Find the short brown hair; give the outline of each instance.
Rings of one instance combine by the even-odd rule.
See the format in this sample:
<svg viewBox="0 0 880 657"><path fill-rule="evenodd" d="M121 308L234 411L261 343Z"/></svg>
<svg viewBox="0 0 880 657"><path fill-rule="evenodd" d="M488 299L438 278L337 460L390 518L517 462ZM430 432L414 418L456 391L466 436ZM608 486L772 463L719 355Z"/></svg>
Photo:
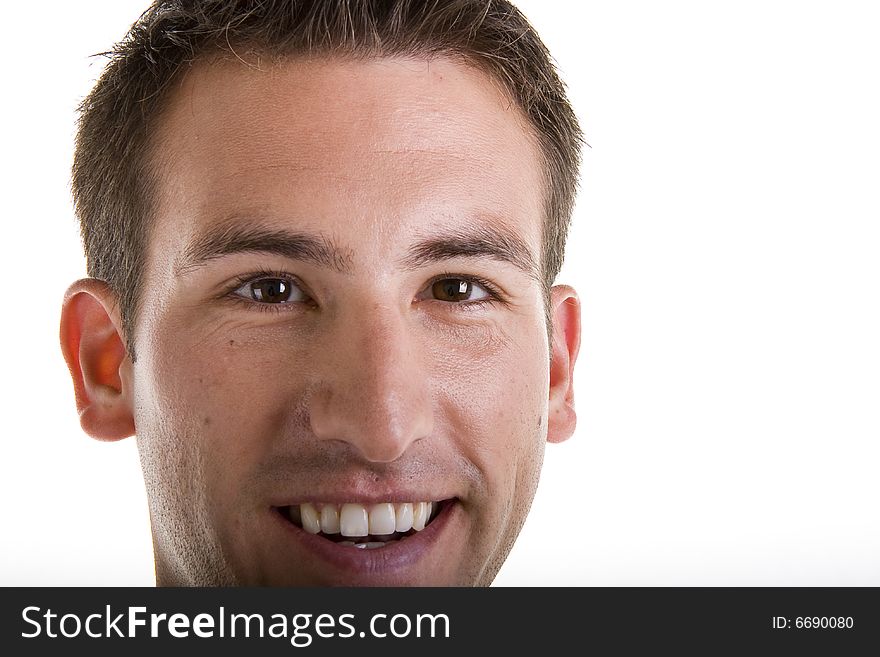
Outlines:
<svg viewBox="0 0 880 657"><path fill-rule="evenodd" d="M479 67L500 82L533 127L542 150L547 188L541 259L545 299L561 267L577 185L582 132L545 45L523 15L507 0L156 0L109 54L110 60L98 83L81 105L72 178L73 194L86 254L88 275L105 280L118 296L126 342L133 359L133 332L141 288L149 223L156 184L150 164L151 141L173 81L199 57L240 48L275 57L324 54L360 58L391 56L450 56Z"/></svg>

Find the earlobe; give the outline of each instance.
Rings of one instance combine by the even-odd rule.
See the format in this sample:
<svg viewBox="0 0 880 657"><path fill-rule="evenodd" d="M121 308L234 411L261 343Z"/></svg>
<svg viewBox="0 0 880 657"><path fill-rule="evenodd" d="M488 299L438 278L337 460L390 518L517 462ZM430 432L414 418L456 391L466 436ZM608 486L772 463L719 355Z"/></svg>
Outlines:
<svg viewBox="0 0 880 657"><path fill-rule="evenodd" d="M115 295L105 282L94 279L83 279L71 285L64 297L61 316L60 335L61 348L73 381L77 407L83 431L100 440L117 440L133 435L135 431L131 395L131 362L126 350Z"/></svg>
<svg viewBox="0 0 880 657"><path fill-rule="evenodd" d="M580 315L580 303L576 292L570 286L553 286L551 293L551 308L553 327L551 349L548 431L547 436L548 442L556 443L565 441L573 435L576 424L573 387L573 372L580 345L581 320Z"/></svg>

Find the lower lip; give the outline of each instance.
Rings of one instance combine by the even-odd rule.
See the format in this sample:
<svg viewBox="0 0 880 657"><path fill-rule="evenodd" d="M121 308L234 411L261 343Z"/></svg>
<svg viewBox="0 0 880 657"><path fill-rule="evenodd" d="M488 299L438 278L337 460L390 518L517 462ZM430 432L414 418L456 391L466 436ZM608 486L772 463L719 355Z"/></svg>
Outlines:
<svg viewBox="0 0 880 657"><path fill-rule="evenodd" d="M444 531L460 510L457 500L447 500L442 503L439 513L424 529L409 536L390 543L381 548L371 549L340 545L319 535L308 533L287 519L280 508L272 507L274 517L285 529L288 535L312 554L318 560L326 562L346 578L342 583L347 584L373 577L392 576L416 568L429 553L435 549Z"/></svg>

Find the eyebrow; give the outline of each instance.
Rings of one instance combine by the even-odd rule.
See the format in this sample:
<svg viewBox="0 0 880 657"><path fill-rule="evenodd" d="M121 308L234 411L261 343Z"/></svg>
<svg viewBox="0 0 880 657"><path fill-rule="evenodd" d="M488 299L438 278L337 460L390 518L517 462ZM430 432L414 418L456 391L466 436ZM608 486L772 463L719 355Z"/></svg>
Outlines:
<svg viewBox="0 0 880 657"><path fill-rule="evenodd" d="M420 268L432 263L458 258L486 258L511 264L532 278L539 280L538 267L530 249L522 239L511 230L494 222L491 227L480 225L468 225L451 229L448 235L429 237L412 246L401 262L406 269L412 270Z"/></svg>
<svg viewBox="0 0 880 657"><path fill-rule="evenodd" d="M189 245L184 252L176 269L179 275L189 273L213 260L230 255L244 253L258 253L278 255L288 259L308 262L343 273L350 273L353 256L324 235L266 228L258 225L236 225L232 224L202 236Z"/></svg>
<svg viewBox="0 0 880 657"><path fill-rule="evenodd" d="M198 238L186 248L175 269L179 275L189 273L216 259L235 254L248 253L274 254L289 259L307 262L345 274L351 274L354 255L352 251L343 248L325 235L263 227L259 225L229 224ZM431 264L457 258L486 258L510 264L534 279L539 280L538 266L529 248L522 239L507 227L495 224L490 227L479 225L468 225L449 230L448 234L427 236L409 248L399 264L407 270L416 270Z"/></svg>

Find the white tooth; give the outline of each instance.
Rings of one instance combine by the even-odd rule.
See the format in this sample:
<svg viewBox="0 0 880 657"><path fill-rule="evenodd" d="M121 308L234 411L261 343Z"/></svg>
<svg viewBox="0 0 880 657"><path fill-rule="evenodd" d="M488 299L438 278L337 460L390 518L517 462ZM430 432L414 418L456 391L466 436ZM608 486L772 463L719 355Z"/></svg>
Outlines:
<svg viewBox="0 0 880 657"><path fill-rule="evenodd" d="M410 503L395 504L396 520L396 526L395 528L397 532L407 532L412 528L413 514L413 505Z"/></svg>
<svg viewBox="0 0 880 657"><path fill-rule="evenodd" d="M420 531L423 529L428 518L428 503L422 502L413 504L413 529Z"/></svg>
<svg viewBox="0 0 880 657"><path fill-rule="evenodd" d="M342 536L353 537L367 536L369 533L369 518L367 510L363 505L354 503L342 504L340 511L340 528Z"/></svg>
<svg viewBox="0 0 880 657"><path fill-rule="evenodd" d="M312 504L308 503L300 504L301 523L304 529L311 534L318 534L321 530L318 512Z"/></svg>
<svg viewBox="0 0 880 657"><path fill-rule="evenodd" d="M360 549L365 549L367 548L367 544L365 543L355 543L354 542L353 547Z"/></svg>
<svg viewBox="0 0 880 657"><path fill-rule="evenodd" d="M320 518L321 531L326 534L336 534L340 533L340 525L339 512L337 506L334 504L325 504L322 506Z"/></svg>
<svg viewBox="0 0 880 657"><path fill-rule="evenodd" d="M340 541L336 543L338 544L337 545L350 547L354 547L356 544L352 541Z"/></svg>
<svg viewBox="0 0 880 657"><path fill-rule="evenodd" d="M385 546L385 542L368 542L362 545L365 545L366 549L374 549L381 548Z"/></svg>
<svg viewBox="0 0 880 657"><path fill-rule="evenodd" d="M396 524L395 513L394 506L390 503L381 503L375 505L370 509L369 516L369 533L373 535L385 535L394 533Z"/></svg>

